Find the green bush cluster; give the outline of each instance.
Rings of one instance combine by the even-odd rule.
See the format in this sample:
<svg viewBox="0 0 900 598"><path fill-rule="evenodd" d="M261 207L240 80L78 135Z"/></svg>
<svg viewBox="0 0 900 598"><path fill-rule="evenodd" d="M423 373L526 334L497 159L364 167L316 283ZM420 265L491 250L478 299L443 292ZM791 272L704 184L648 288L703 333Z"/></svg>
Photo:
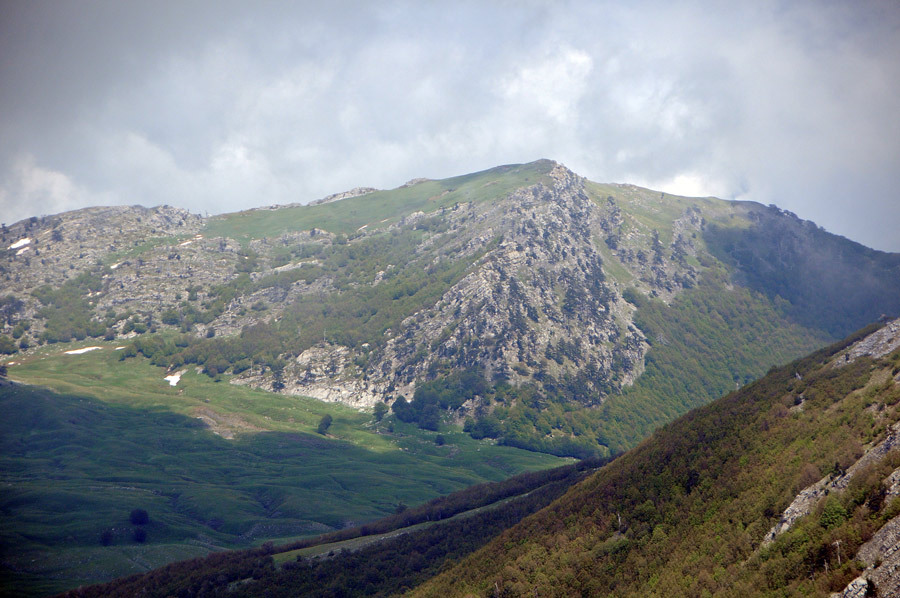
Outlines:
<svg viewBox="0 0 900 598"><path fill-rule="evenodd" d="M46 284L32 292L43 306L37 315L45 320L45 330L40 336L40 340L47 343L66 342L73 340L82 340L88 337L97 338L105 334L109 326L117 321L95 319L88 297L91 293L103 293L105 284L102 277L103 271L84 272L69 280L56 290Z"/></svg>

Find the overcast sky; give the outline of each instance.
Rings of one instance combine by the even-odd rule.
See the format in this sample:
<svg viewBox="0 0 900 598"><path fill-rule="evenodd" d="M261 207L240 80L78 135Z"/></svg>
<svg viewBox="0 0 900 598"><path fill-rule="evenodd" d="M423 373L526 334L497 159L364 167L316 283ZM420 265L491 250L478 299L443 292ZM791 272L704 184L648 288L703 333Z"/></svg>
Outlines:
<svg viewBox="0 0 900 598"><path fill-rule="evenodd" d="M393 188L414 177L442 178L505 164L552 158L594 181L632 183L675 193L747 199L780 206L833 231L878 249L900 251L900 6L897 1L607 2L492 1L463 2L320 2L172 1L0 0L0 220L5 222L92 205L168 204L212 214L278 203L305 202L357 186Z"/></svg>

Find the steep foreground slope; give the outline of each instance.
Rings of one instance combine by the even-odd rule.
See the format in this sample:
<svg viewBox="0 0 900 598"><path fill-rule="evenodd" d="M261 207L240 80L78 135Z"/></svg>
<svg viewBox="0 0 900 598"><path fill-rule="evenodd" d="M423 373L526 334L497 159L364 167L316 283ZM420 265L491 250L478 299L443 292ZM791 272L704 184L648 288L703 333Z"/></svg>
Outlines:
<svg viewBox="0 0 900 598"><path fill-rule="evenodd" d="M544 510L520 524L414 593L420 596L824 596L847 589L846 596L897 596L900 591L900 535L900 321L894 321L878 332L866 331L857 342L838 344L773 372L743 389L695 411L664 428Z"/></svg>

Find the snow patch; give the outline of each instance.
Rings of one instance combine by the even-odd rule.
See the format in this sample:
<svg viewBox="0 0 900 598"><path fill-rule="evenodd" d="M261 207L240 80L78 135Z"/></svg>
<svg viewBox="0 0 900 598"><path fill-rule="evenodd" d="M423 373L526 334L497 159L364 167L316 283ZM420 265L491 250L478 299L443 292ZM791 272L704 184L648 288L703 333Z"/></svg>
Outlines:
<svg viewBox="0 0 900 598"><path fill-rule="evenodd" d="M30 244L32 239L26 237L14 243L7 248L9 249L18 249Z"/></svg>
<svg viewBox="0 0 900 598"><path fill-rule="evenodd" d="M177 386L179 382L181 377L187 370L182 370L184 371L177 372L168 376L164 377L164 380L168 381L169 385L173 387Z"/></svg>
<svg viewBox="0 0 900 598"><path fill-rule="evenodd" d="M114 264L111 266L110 267L111 270L115 270L117 268L121 265L121 262Z"/></svg>
<svg viewBox="0 0 900 598"><path fill-rule="evenodd" d="M30 249L30 247L23 247L16 252L17 257L18 256L24 253Z"/></svg>
<svg viewBox="0 0 900 598"><path fill-rule="evenodd" d="M83 354L88 352L103 349L99 346L93 346L89 347L67 351L66 350L65 354L72 355L76 355Z"/></svg>

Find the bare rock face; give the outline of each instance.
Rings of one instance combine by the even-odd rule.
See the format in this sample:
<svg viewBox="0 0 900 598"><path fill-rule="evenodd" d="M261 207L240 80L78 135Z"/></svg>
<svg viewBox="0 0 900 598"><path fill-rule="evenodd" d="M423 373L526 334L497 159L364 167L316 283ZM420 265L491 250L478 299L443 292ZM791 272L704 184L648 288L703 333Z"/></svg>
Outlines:
<svg viewBox="0 0 900 598"><path fill-rule="evenodd" d="M143 255L145 248L166 239L166 245L190 244L204 224L203 218L182 209L165 206L150 208L135 206L88 208L53 216L25 220L0 230L0 276L4 291L25 303L19 319L33 321L32 336L37 337L43 329L41 318L36 318L40 305L33 295L34 291L43 286L58 288L86 272L93 272L104 279L102 292L97 292L91 303L96 309L106 309L118 305L131 304L142 309L152 309L166 303L167 287L158 283L160 279L191 279L202 284L205 276L196 277L191 268L175 268L182 262L174 258L183 251L178 248L152 267ZM8 332L11 322L0 322L0 333ZM217 272L215 268L196 266L198 272ZM178 282L179 287L188 286Z"/></svg>
<svg viewBox="0 0 900 598"><path fill-rule="evenodd" d="M368 385L361 379L358 372L349 359L350 352L346 347L331 345L319 345L303 352L277 375L270 372L257 373L249 372L233 378L232 383L290 395L310 397L327 402L335 402L358 408L371 408L382 399L382 395L372 391Z"/></svg>
<svg viewBox="0 0 900 598"><path fill-rule="evenodd" d="M879 591L881 596L888 598L900 596L900 519L895 518L879 530L874 537L861 548L859 555L861 560L872 568L866 577L874 582Z"/></svg>
<svg viewBox="0 0 900 598"><path fill-rule="evenodd" d="M895 517L875 533L873 537L860 548L856 558L867 566L863 574L851 581L842 592L831 594L832 598L863 598L874 595L886 598L895 598L900 596L900 517ZM872 595L872 590L878 593Z"/></svg>
<svg viewBox="0 0 900 598"><path fill-rule="evenodd" d="M832 598L865 598L868 590L868 582L864 577L859 577L851 581L849 585L841 592L832 594Z"/></svg>
<svg viewBox="0 0 900 598"><path fill-rule="evenodd" d="M150 209L136 206L88 208L53 216L23 220L0 231L0 249L8 249L0 255L0 272L9 277L4 283L5 289L11 292L25 292L44 284L58 286L86 269L101 263L113 265L117 256L125 256L137 246L157 238L188 238L197 233L203 224L203 219L182 209L165 206ZM9 251L26 240L28 241L15 251Z"/></svg>
<svg viewBox="0 0 900 598"><path fill-rule="evenodd" d="M582 179L560 165L551 172L553 186L537 185L520 190L469 215L483 232L476 238L469 238L464 250L489 248L476 262L477 268L446 292L434 306L405 320L400 331L394 331L380 360L374 365L372 377L389 376L394 387L407 386L441 363L457 367L481 367L489 377L499 375L516 382L549 376L559 377L589 370L591 379L609 382L609 390L629 383L641 372L647 345L639 331L629 324L629 308L613 285L606 281L602 260L595 246L592 231L599 225L600 209L584 192Z"/></svg>
<svg viewBox="0 0 900 598"><path fill-rule="evenodd" d="M368 194L378 191L376 188L366 187L358 187L347 191L329 195L321 199L315 200L308 205L316 205L323 204Z"/></svg>
<svg viewBox="0 0 900 598"><path fill-rule="evenodd" d="M874 333L856 343L835 359L835 364L850 363L863 356L868 356L874 358L879 358L889 354L900 347L900 319L890 322Z"/></svg>
<svg viewBox="0 0 900 598"><path fill-rule="evenodd" d="M890 428L886 438L871 448L843 474L827 476L814 484L802 490L783 514L778 524L774 526L764 538L763 545L769 544L779 535L790 529L797 520L811 512L817 503L831 492L845 490L856 474L865 468L885 458L889 452L897 450L900 446L900 422ZM895 489L896 482L889 485ZM896 471L892 477L900 476Z"/></svg>

